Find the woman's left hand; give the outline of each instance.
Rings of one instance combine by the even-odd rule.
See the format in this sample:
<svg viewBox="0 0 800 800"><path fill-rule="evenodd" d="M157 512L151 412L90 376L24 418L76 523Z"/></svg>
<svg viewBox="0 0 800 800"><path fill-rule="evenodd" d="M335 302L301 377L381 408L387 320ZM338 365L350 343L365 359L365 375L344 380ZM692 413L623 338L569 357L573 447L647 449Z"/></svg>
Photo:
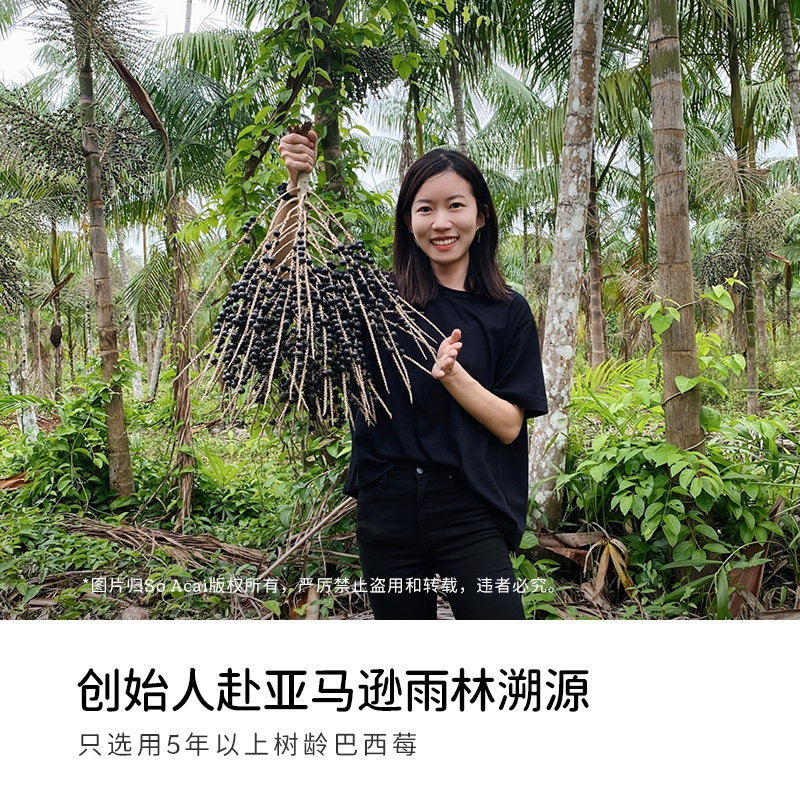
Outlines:
<svg viewBox="0 0 800 800"><path fill-rule="evenodd" d="M431 370L432 377L438 380L453 374L455 370L457 357L462 346L460 329L454 329L450 336L444 339L439 346L435 362Z"/></svg>

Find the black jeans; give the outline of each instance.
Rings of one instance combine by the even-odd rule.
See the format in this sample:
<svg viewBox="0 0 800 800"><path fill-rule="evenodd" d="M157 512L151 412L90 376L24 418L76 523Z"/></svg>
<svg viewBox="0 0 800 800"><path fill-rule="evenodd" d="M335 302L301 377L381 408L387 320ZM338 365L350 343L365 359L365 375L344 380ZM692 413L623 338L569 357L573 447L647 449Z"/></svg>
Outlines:
<svg viewBox="0 0 800 800"><path fill-rule="evenodd" d="M359 492L357 514L357 533L361 565L375 619L436 619L436 593L432 579L438 575L455 616L460 619L524 619L521 597L514 589L515 577L507 545L489 506L466 487L457 476L439 468L411 467L393 469L379 480L362 488Z"/></svg>

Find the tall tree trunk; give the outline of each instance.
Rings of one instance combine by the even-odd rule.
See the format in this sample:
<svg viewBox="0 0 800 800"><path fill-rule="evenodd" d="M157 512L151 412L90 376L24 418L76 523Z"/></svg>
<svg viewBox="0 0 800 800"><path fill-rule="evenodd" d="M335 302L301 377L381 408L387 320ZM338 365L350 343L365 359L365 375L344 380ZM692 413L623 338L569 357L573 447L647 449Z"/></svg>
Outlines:
<svg viewBox="0 0 800 800"><path fill-rule="evenodd" d="M765 376L770 371L768 335L766 325L765 303L763 281L763 257L761 253L757 253L751 256L753 267L753 281L756 311L756 322L758 341L758 367ZM754 127L752 121L748 127L748 163L751 170L755 173L756 165L756 147Z"/></svg>
<svg viewBox="0 0 800 800"><path fill-rule="evenodd" d="M421 158L424 154L424 145L422 120L420 116L419 89L414 83L410 88L413 104L415 127L416 157Z"/></svg>
<svg viewBox="0 0 800 800"><path fill-rule="evenodd" d="M747 415L756 415L760 414L758 375L757 330L757 321L753 261L747 244L745 244L745 276L744 316L746 340ZM731 86L730 103L738 171L746 171L748 166L748 150L739 61L738 41L731 12L729 16L728 38L729 42L729 74ZM746 231L749 227L750 221L755 210L755 201L748 187L748 182L746 174L741 181L741 197L740 216Z"/></svg>
<svg viewBox="0 0 800 800"><path fill-rule="evenodd" d="M587 213L587 239L589 246L590 278L590 326L592 355L591 360L592 368L598 367L606 359L605 334L602 300L602 269L599 228L600 224L597 203L597 186L595 160L593 155L590 179L589 202Z"/></svg>
<svg viewBox="0 0 800 800"><path fill-rule="evenodd" d="M450 87L453 99L453 106L458 145L458 150L465 155L468 155L468 142L466 126L464 98L464 93L461 78L461 74L460 65L454 53L451 56L449 66Z"/></svg>
<svg viewBox="0 0 800 800"><path fill-rule="evenodd" d="M133 395L136 400L143 401L143 391L137 327L135 310L133 306L127 299L127 292L130 278L129 273L129 265L125 245L124 233L118 221L115 225L115 230L119 255L119 263L128 320L129 355L135 367L132 383Z"/></svg>
<svg viewBox="0 0 800 800"><path fill-rule="evenodd" d="M70 378L71 382L74 384L75 380L74 357L74 350L75 346L74 341L73 322L72 313L68 310L66 315L67 323L67 342L69 358Z"/></svg>
<svg viewBox="0 0 800 800"><path fill-rule="evenodd" d="M763 281L763 271L760 258L756 256L753 260L753 278L756 313L756 325L758 337L758 360L759 368L764 375L769 374L770 366L768 358L769 342L766 324L766 317Z"/></svg>
<svg viewBox="0 0 800 800"><path fill-rule="evenodd" d="M97 311L97 320L102 379L111 386L110 398L105 407L108 443L109 482L112 489L124 496L131 496L134 487L121 386L113 380L118 360L117 334L114 322L114 310L105 221L105 209L101 185L101 164L95 119L93 77L90 49L78 30L87 22L80 17L82 13L75 0L70 0L68 7L76 32L76 46L79 75L81 132L86 169L90 240Z"/></svg>
<svg viewBox="0 0 800 800"><path fill-rule="evenodd" d="M536 421L530 441L529 475L538 507L534 512L535 523L541 528L543 514L551 527L561 518L561 499L555 488L555 478L565 467L568 424L566 410L571 398L571 387L574 365L579 309L579 294L586 237L586 224L603 26L603 0L576 0L575 7L567 111L561 160L560 182L542 360L550 413Z"/></svg>
<svg viewBox="0 0 800 800"><path fill-rule="evenodd" d="M169 321L169 314L162 314L152 361L152 368L150 378L148 393L148 399L152 400L156 397L160 376L160 372L163 355L165 347L166 337Z"/></svg>
<svg viewBox="0 0 800 800"><path fill-rule="evenodd" d="M84 266L84 285L86 289L83 326L84 328L84 369L88 368L88 361L94 356L94 344L92 332L92 324L91 301L88 287L92 286L92 279L91 266L90 262L86 262Z"/></svg>
<svg viewBox="0 0 800 800"><path fill-rule="evenodd" d="M791 337L791 291L793 283L793 277L790 264L784 264L784 271L785 306L786 346L786 353L790 353Z"/></svg>
<svg viewBox="0 0 800 800"><path fill-rule="evenodd" d="M186 0L185 5L185 12L184 33L187 34L191 32L192 5L192 0Z"/></svg>
<svg viewBox="0 0 800 800"><path fill-rule="evenodd" d="M413 112L413 104L410 84L406 80L406 85L408 88L408 93L403 121L399 167L399 181L401 185L406 173L414 160L414 151L411 139L411 119Z"/></svg>
<svg viewBox="0 0 800 800"><path fill-rule="evenodd" d="M146 349L146 382L149 388L149 386L152 373L153 351L153 338L151 326L152 322L152 316L149 312L146 316L146 331L145 335Z"/></svg>
<svg viewBox="0 0 800 800"><path fill-rule="evenodd" d="M24 395L28 393L28 351L29 343L27 333L27 324L25 311L23 307L20 311L21 355L17 368L9 372L9 386L11 394ZM17 419L21 433L30 441L36 440L39 431L35 406L28 406L17 411Z"/></svg>
<svg viewBox="0 0 800 800"><path fill-rule="evenodd" d="M523 295L528 299L530 288L529 261L528 232L529 227L528 216L528 209L524 208L522 214L523 231L522 236L522 279Z"/></svg>
<svg viewBox="0 0 800 800"><path fill-rule="evenodd" d="M62 395L63 372L63 355L64 351L63 340L63 333L62 331L58 345L54 347L53 374L53 396L56 401ZM52 333L56 333L61 330L62 326L60 303L60 298L56 296L53 300L53 324Z"/></svg>
<svg viewBox="0 0 800 800"><path fill-rule="evenodd" d="M648 200L645 155L642 133L640 130L638 137L639 157L640 222L639 230L640 246L640 255L642 266L648 269L650 261L649 207Z"/></svg>
<svg viewBox="0 0 800 800"><path fill-rule="evenodd" d="M188 322L190 313L188 298L188 281L184 256L178 236L176 205L178 199L174 197L169 201L173 206L173 212L167 216L168 242L175 266L176 286L176 334L175 347L177 351L176 375L173 384L175 408L177 459L181 500L177 524L178 528L182 528L184 522L190 517L192 504L194 459L192 453L191 408L189 358L190 335Z"/></svg>
<svg viewBox="0 0 800 800"><path fill-rule="evenodd" d="M316 75L316 85L320 89L315 108L315 122L324 128L320 143L325 169L326 188L340 196L344 195L343 159L339 123L341 104L340 96L324 73L331 75L334 66L330 48L325 47L320 53L317 60L319 69ZM326 20L330 13L324 0L313 0L310 4L312 15ZM325 39L327 34L320 31L317 35ZM330 20L332 27L337 20Z"/></svg>
<svg viewBox="0 0 800 800"><path fill-rule="evenodd" d="M58 345L54 345L53 396L56 401L60 397L61 391L63 371L63 344L61 332L61 307L60 294L56 293L52 300L54 318L51 333L56 335L59 340ZM60 261L58 247L58 239L56 223L54 218L51 222L51 260L50 269L54 287L57 287L61 280Z"/></svg>
<svg viewBox="0 0 800 800"><path fill-rule="evenodd" d="M685 134L682 95L680 49L676 0L650 0L650 56L653 127L655 219L659 270L659 291L662 297L675 303L680 310L680 320L674 321L662 335L665 428L667 441L684 450L704 450L704 435L700 423L701 396L699 386L681 394L674 380L679 376L694 378L699 375L696 339L694 281L691 257Z"/></svg>
<svg viewBox="0 0 800 800"><path fill-rule="evenodd" d="M785 71L788 87L794 132L795 132L797 155L800 159L800 76L798 72L798 59L793 35L789 0L776 0L777 11Z"/></svg>

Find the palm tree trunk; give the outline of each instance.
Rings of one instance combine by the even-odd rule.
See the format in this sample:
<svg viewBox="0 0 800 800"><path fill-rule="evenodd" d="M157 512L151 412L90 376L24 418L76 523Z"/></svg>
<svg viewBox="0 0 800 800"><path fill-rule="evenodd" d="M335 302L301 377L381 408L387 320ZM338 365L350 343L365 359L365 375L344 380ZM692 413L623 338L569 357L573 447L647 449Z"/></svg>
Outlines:
<svg viewBox="0 0 800 800"><path fill-rule="evenodd" d="M59 257L57 228L54 218L51 222L51 275L54 287L57 287L61 279ZM61 393L63 370L63 342L59 340L59 344L54 346L53 396L56 401ZM53 332L61 329L60 295L56 294L52 299L53 309Z"/></svg>
<svg viewBox="0 0 800 800"><path fill-rule="evenodd" d="M639 231L640 243L640 254L641 262L644 267L648 266L650 262L650 244L649 221L649 213L644 145L641 130L638 135L639 157L639 177L640 199L640 227Z"/></svg>
<svg viewBox="0 0 800 800"><path fill-rule="evenodd" d="M84 368L88 368L88 361L93 357L94 351L94 345L92 333L92 325L91 302L88 288L91 284L92 279L90 263L86 261L84 269L84 284L86 291L84 313Z"/></svg>
<svg viewBox="0 0 800 800"><path fill-rule="evenodd" d="M791 337L791 292L793 281L793 277L790 264L784 264L784 271L785 307L786 343L786 352L790 353Z"/></svg>
<svg viewBox="0 0 800 800"><path fill-rule="evenodd" d="M419 91L417 86L413 84L410 88L413 104L415 127L416 157L421 158L424 154L424 145L422 121L420 115Z"/></svg>
<svg viewBox="0 0 800 800"><path fill-rule="evenodd" d="M148 399L151 400L156 397L160 375L161 364L163 356L169 319L167 314L164 314L161 319L156 341L152 362L152 366L148 391Z"/></svg>
<svg viewBox="0 0 800 800"><path fill-rule="evenodd" d="M450 84L453 100L453 106L458 145L458 150L465 155L468 155L468 140L467 135L464 102L464 95L460 67L458 60L453 53L450 60L449 69Z"/></svg>
<svg viewBox="0 0 800 800"><path fill-rule="evenodd" d="M145 334L146 350L146 382L149 388L149 386L152 373L153 359L153 338L151 326L152 324L152 316L149 312L146 316L146 330Z"/></svg>
<svg viewBox="0 0 800 800"><path fill-rule="evenodd" d="M691 258L685 136L682 96L680 50L676 0L652 0L650 4L650 58L653 119L654 187L657 247L659 270L659 290L662 297L675 303L680 310L680 320L674 322L662 335L665 429L667 441L684 450L704 450L704 436L700 423L701 398L699 386L681 394L674 383L677 376L693 378L699 375L696 341L694 282Z"/></svg>
<svg viewBox="0 0 800 800"><path fill-rule="evenodd" d="M587 213L587 239L589 246L590 276L590 324L592 356L591 360L592 368L598 367L606 359L605 334L602 301L602 270L599 228L599 215L597 205L597 185L594 156L592 159L589 196L589 203Z"/></svg>
<svg viewBox="0 0 800 800"><path fill-rule="evenodd" d="M403 121L400 158L399 165L399 181L401 185L407 171L414 159L414 151L411 140L411 117L413 113L413 105L411 88L407 80L408 94Z"/></svg>
<svg viewBox="0 0 800 800"><path fill-rule="evenodd" d="M56 401L62 395L63 372L63 354L64 350L62 338L58 345L54 347L53 378L53 396ZM53 331L57 328L61 329L60 299L57 297L53 299Z"/></svg>
<svg viewBox="0 0 800 800"><path fill-rule="evenodd" d="M74 338L72 313L68 310L66 315L67 321L67 342L69 358L70 378L71 382L74 384L75 380L74 359Z"/></svg>
<svg viewBox="0 0 800 800"><path fill-rule="evenodd" d="M524 208L522 214L523 231L522 234L522 279L523 295L527 299L529 295L530 287L528 233L529 226L528 221L528 209Z"/></svg>
<svg viewBox="0 0 800 800"><path fill-rule="evenodd" d="M105 209L101 186L101 164L94 110L94 96L93 75L89 47L76 34L76 44L79 73L81 130L87 177L87 192L91 247L102 377L111 387L110 399L105 407L108 442L109 479L111 488L124 496L131 496L134 487L121 387L113 379L118 360L117 335L113 317L114 310L105 221ZM78 32L79 24L78 18L81 13L71 1L67 7Z"/></svg>
<svg viewBox="0 0 800 800"><path fill-rule="evenodd" d="M177 351L176 377L173 382L173 391L175 406L177 461L181 499L177 523L179 530L191 514L194 478L194 458L192 454L191 408L189 358L190 335L189 330L189 322L188 281L182 248L178 238L177 215L175 207L177 200L174 196L170 199L173 211L167 214L168 240L175 268L176 286L176 338L175 343Z"/></svg>
<svg viewBox="0 0 800 800"><path fill-rule="evenodd" d="M185 16L184 33L187 34L191 32L192 3L192 0L186 0L185 5Z"/></svg>
<svg viewBox="0 0 800 800"><path fill-rule="evenodd" d="M28 351L29 343L27 333L27 325L25 309L20 309L21 357L16 369L9 371L9 387L11 394L23 395L28 393ZM20 431L30 441L36 440L39 431L35 406L28 406L17 411L17 418Z"/></svg>
<svg viewBox="0 0 800 800"><path fill-rule="evenodd" d="M135 308L126 300L128 323L129 355L136 368L133 374L132 385L134 399L143 401L143 388L140 368L141 364L139 350ZM123 291L126 296L129 283L129 267L125 244L124 234L120 225L116 223L115 228L119 258L119 264L123 287Z"/></svg>
<svg viewBox="0 0 800 800"><path fill-rule="evenodd" d="M756 325L758 336L758 362L760 371L766 375L769 371L770 367L768 359L769 341L766 326L766 319L762 265L759 258L755 258L753 272L754 292L756 311Z"/></svg>
<svg viewBox="0 0 800 800"><path fill-rule="evenodd" d="M339 122L341 99L328 78L322 73L332 74L333 62L330 48L324 47L318 58L319 69L316 79L316 85L320 89L315 109L315 122L324 128L320 143L325 169L326 187L339 196L344 195L343 160ZM321 0L312 0L310 7L313 16L326 19L329 13L326 3ZM323 31L316 34L324 39L326 35ZM332 20L332 26L337 20Z"/></svg>
<svg viewBox="0 0 800 800"><path fill-rule="evenodd" d="M565 467L568 424L566 410L571 397L579 308L579 294L586 237L586 225L603 26L603 0L576 0L575 5L567 112L561 161L560 181L542 361L549 402L549 413L536 422L530 441L529 476L538 507L534 512L534 521L541 528L543 514L551 527L560 519L561 499L555 488L555 478Z"/></svg>
<svg viewBox="0 0 800 800"><path fill-rule="evenodd" d="M787 80L798 159L800 157L800 76L798 72L798 60L793 36L789 0L777 0L776 4L784 62L784 66Z"/></svg>
<svg viewBox="0 0 800 800"><path fill-rule="evenodd" d="M747 408L748 415L756 415L760 414L759 399L757 337L757 320L753 268L753 261L749 252L745 252L745 278L744 317L746 341L746 350ZM745 170L748 163L747 138L745 131L745 120L739 63L738 41L731 14L728 31L729 47L729 74L731 86L730 104L738 170ZM740 213L746 230L755 210L755 203L746 180L742 180Z"/></svg>

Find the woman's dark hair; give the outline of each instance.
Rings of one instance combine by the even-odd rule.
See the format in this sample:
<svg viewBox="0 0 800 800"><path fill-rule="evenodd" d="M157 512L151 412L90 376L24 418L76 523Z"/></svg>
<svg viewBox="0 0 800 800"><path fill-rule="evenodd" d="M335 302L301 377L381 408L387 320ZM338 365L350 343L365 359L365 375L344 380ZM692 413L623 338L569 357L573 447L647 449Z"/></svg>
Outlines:
<svg viewBox="0 0 800 800"><path fill-rule="evenodd" d="M429 258L416 244L406 222L406 216L410 215L413 202L423 184L430 179L450 170L469 182L479 210L485 214L485 224L479 237L475 237L469 249L470 260L465 283L466 290L480 297L498 300L508 296L509 289L499 270L496 260L498 237L498 224L496 212L485 178L473 161L460 152L444 149L434 149L412 164L405 176L400 189L395 216L394 259L395 279L402 298L422 309L436 296L438 285Z"/></svg>

